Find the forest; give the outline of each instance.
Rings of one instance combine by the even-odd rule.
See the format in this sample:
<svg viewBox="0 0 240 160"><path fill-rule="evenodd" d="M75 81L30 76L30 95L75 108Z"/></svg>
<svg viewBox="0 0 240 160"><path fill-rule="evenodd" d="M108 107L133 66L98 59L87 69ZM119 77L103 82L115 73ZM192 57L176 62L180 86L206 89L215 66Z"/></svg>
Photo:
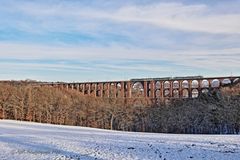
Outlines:
<svg viewBox="0 0 240 160"><path fill-rule="evenodd" d="M200 94L199 98L189 99L174 99L167 102L169 103L151 103L146 99L134 99L129 103L125 99L103 98L87 96L83 96L80 92L56 88L49 86L36 86L26 83L15 84L7 83L0 83L0 119L8 119L46 123L92 127L115 130L142 132L175 133L198 134L240 134L240 94L238 85L234 91L230 88L215 92L204 94Z"/></svg>

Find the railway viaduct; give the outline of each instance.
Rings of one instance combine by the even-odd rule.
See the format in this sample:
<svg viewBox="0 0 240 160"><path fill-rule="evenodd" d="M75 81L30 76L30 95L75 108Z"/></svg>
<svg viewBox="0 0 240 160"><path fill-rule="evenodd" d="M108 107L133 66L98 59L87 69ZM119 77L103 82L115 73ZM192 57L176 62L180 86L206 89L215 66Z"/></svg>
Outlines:
<svg viewBox="0 0 240 160"><path fill-rule="evenodd" d="M51 86L65 89L70 90L76 90L80 92L84 95L86 95L103 98L137 98L162 99L162 100L170 98L197 98L200 94L208 92L212 90L217 90L224 87L229 86L233 86L240 82L240 76L218 77L187 76L189 77L176 77L154 78L133 79L126 81L116 81L94 82L68 83L57 82L51 83L43 83L40 85L51 85Z"/></svg>

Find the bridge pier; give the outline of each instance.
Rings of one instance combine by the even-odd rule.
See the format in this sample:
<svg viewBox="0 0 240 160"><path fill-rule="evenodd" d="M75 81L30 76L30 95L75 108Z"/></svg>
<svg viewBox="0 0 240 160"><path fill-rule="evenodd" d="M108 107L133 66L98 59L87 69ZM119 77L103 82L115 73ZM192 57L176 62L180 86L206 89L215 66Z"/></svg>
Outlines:
<svg viewBox="0 0 240 160"><path fill-rule="evenodd" d="M146 81L144 81L144 89L143 87L144 93L144 97L147 98L148 96L148 90L149 92L148 86L148 82Z"/></svg>
<svg viewBox="0 0 240 160"><path fill-rule="evenodd" d="M131 90L132 86L130 81L128 81L127 84L127 98L131 98L132 96L132 88Z"/></svg>
<svg viewBox="0 0 240 160"><path fill-rule="evenodd" d="M151 94L151 98L155 98L155 85L153 79L150 83L151 87L151 91L150 89Z"/></svg>
<svg viewBox="0 0 240 160"><path fill-rule="evenodd" d="M125 82L121 81L121 97L124 98L125 96Z"/></svg>

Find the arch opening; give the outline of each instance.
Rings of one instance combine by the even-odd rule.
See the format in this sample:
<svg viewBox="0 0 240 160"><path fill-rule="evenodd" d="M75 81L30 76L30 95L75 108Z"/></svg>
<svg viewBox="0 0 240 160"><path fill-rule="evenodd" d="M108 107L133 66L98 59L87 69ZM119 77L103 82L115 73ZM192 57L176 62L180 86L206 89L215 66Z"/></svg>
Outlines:
<svg viewBox="0 0 240 160"><path fill-rule="evenodd" d="M189 98L189 91L187 89L183 89L182 93L182 97L185 98Z"/></svg>
<svg viewBox="0 0 240 160"><path fill-rule="evenodd" d="M213 81L212 79L211 86L212 88L216 88L220 87L220 81L218 79L214 79Z"/></svg>
<svg viewBox="0 0 240 160"><path fill-rule="evenodd" d="M174 89L173 92L173 97L175 98L179 98L179 90L178 89Z"/></svg>
<svg viewBox="0 0 240 160"><path fill-rule="evenodd" d="M209 88L209 84L208 80L203 80L201 84L201 87L204 88Z"/></svg>
<svg viewBox="0 0 240 160"><path fill-rule="evenodd" d="M227 78L228 79L223 79L222 82L223 85L226 85L231 84L231 80Z"/></svg>
<svg viewBox="0 0 240 160"><path fill-rule="evenodd" d="M108 88L108 83L104 83L103 88L105 90L109 89Z"/></svg>
<svg viewBox="0 0 240 160"><path fill-rule="evenodd" d="M193 80L191 86L193 88L198 88L199 86L199 82L197 80Z"/></svg>
<svg viewBox="0 0 240 160"><path fill-rule="evenodd" d="M199 93L197 89L193 89L192 92L192 98L197 98L199 95Z"/></svg>
<svg viewBox="0 0 240 160"><path fill-rule="evenodd" d="M155 93L156 97L159 98L161 97L161 90L159 89L157 89Z"/></svg>
<svg viewBox="0 0 240 160"><path fill-rule="evenodd" d="M189 82L186 80L185 79L182 83L182 88L189 88Z"/></svg>
<svg viewBox="0 0 240 160"><path fill-rule="evenodd" d="M97 90L100 90L101 88L101 84L98 83L97 86Z"/></svg>
<svg viewBox="0 0 240 160"><path fill-rule="evenodd" d="M121 89L122 88L121 83L117 83L117 89Z"/></svg>
<svg viewBox="0 0 240 160"><path fill-rule="evenodd" d="M116 97L117 92L116 83L110 83L110 95L108 96L112 97Z"/></svg>
<svg viewBox="0 0 240 160"><path fill-rule="evenodd" d="M121 83L117 83L116 88L117 92L116 90L116 97L121 97L121 91L122 87Z"/></svg>
<svg viewBox="0 0 240 160"><path fill-rule="evenodd" d="M157 85L155 87L157 88L155 89L160 89L161 88L161 84L158 80L155 85Z"/></svg>
<svg viewBox="0 0 240 160"><path fill-rule="evenodd" d="M173 88L175 89L179 88L179 82L178 81L174 81L173 84Z"/></svg>
<svg viewBox="0 0 240 160"><path fill-rule="evenodd" d="M170 95L170 91L171 90L167 89L165 90L164 91L164 97L169 97Z"/></svg>
<svg viewBox="0 0 240 160"><path fill-rule="evenodd" d="M169 81L165 81L164 84L164 89L169 89L170 87L170 82Z"/></svg>
<svg viewBox="0 0 240 160"><path fill-rule="evenodd" d="M140 82L135 82L132 87L132 96L135 97L143 97L144 95L144 88L142 83Z"/></svg>
<svg viewBox="0 0 240 160"><path fill-rule="evenodd" d="M79 87L79 89L82 93L83 91L83 84L80 84Z"/></svg>

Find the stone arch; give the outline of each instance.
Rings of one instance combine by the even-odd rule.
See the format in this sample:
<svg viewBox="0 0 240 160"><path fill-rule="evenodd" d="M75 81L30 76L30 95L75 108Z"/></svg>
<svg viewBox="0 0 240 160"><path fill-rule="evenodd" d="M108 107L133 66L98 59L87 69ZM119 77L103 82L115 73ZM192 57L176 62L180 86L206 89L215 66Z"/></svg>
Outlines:
<svg viewBox="0 0 240 160"><path fill-rule="evenodd" d="M108 97L109 95L110 87L109 89L110 85L109 83L104 83L103 86L103 97Z"/></svg>
<svg viewBox="0 0 240 160"><path fill-rule="evenodd" d="M169 81L165 81L163 84L163 88L165 89L169 89L170 87L170 82Z"/></svg>
<svg viewBox="0 0 240 160"><path fill-rule="evenodd" d="M182 97L185 98L189 98L189 93L188 89L183 89L182 92Z"/></svg>
<svg viewBox="0 0 240 160"><path fill-rule="evenodd" d="M193 88L198 88L199 86L199 82L197 80L193 80L191 86Z"/></svg>
<svg viewBox="0 0 240 160"><path fill-rule="evenodd" d="M231 80L228 78L224 79L223 79L221 83L224 85L226 85L231 84Z"/></svg>
<svg viewBox="0 0 240 160"><path fill-rule="evenodd" d="M132 93L133 97L143 97L144 95L144 88L142 83L140 82L135 82L132 87Z"/></svg>
<svg viewBox="0 0 240 160"><path fill-rule="evenodd" d="M170 87L170 82L169 81L165 81L164 84L164 89L169 89Z"/></svg>
<svg viewBox="0 0 240 160"><path fill-rule="evenodd" d="M85 83L85 94L90 94L91 89L91 85L87 83L86 85Z"/></svg>
<svg viewBox="0 0 240 160"><path fill-rule="evenodd" d="M173 97L175 98L179 98L179 90L178 89L174 89L173 92Z"/></svg>
<svg viewBox="0 0 240 160"><path fill-rule="evenodd" d="M159 81L157 81L155 85L157 85L155 87L156 89L160 89L161 87L161 82Z"/></svg>
<svg viewBox="0 0 240 160"><path fill-rule="evenodd" d="M97 90L100 90L101 88L101 84L99 83L97 83Z"/></svg>
<svg viewBox="0 0 240 160"><path fill-rule="evenodd" d="M96 89L96 85L97 84L93 83L89 85L91 85L91 91L95 90Z"/></svg>
<svg viewBox="0 0 240 160"><path fill-rule="evenodd" d="M110 83L110 95L108 96L112 97L116 97L117 88L115 87L117 87L116 84L117 83L112 83L114 82Z"/></svg>
<svg viewBox="0 0 240 160"><path fill-rule="evenodd" d="M185 79L182 83L182 88L189 88L189 82L186 80Z"/></svg>
<svg viewBox="0 0 240 160"><path fill-rule="evenodd" d="M101 96L101 85L102 84L98 83L96 85L96 96L99 97Z"/></svg>
<svg viewBox="0 0 240 160"><path fill-rule="evenodd" d="M113 89L117 88L116 87L116 84L112 82L111 84L110 82L110 90Z"/></svg>
<svg viewBox="0 0 240 160"><path fill-rule="evenodd" d="M147 89L146 94L147 92L149 97L150 97L154 96L152 95L153 93L154 91L155 93L154 89L154 85L156 85L154 82L153 85L151 81L150 81L148 82L147 83Z"/></svg>
<svg viewBox="0 0 240 160"><path fill-rule="evenodd" d="M86 84L85 87L86 90L89 90L91 86L89 85L91 84Z"/></svg>
<svg viewBox="0 0 240 160"><path fill-rule="evenodd" d="M202 79L201 86L203 88L209 88L209 84L208 80L204 79L203 81Z"/></svg>
<svg viewBox="0 0 240 160"><path fill-rule="evenodd" d="M104 83L103 85L103 89L106 90L108 89L108 83Z"/></svg>
<svg viewBox="0 0 240 160"><path fill-rule="evenodd" d="M212 88L216 88L220 87L220 81L217 79L215 79L211 81L211 86Z"/></svg>
<svg viewBox="0 0 240 160"><path fill-rule="evenodd" d="M192 91L192 98L197 98L199 96L199 92L195 87Z"/></svg>
<svg viewBox="0 0 240 160"><path fill-rule="evenodd" d="M122 88L121 83L117 83L117 88L120 89Z"/></svg>
<svg viewBox="0 0 240 160"><path fill-rule="evenodd" d="M80 92L83 92L84 89L83 84L80 84L79 87Z"/></svg>
<svg viewBox="0 0 240 160"><path fill-rule="evenodd" d="M156 90L155 94L157 98L160 98L161 96L161 90L160 89L156 89Z"/></svg>
<svg viewBox="0 0 240 160"><path fill-rule="evenodd" d="M118 82L116 85L116 97L121 97L121 91L122 87L121 83Z"/></svg>
<svg viewBox="0 0 240 160"><path fill-rule="evenodd" d="M164 92L164 97L170 97L170 90L169 89L165 89Z"/></svg>
<svg viewBox="0 0 240 160"><path fill-rule="evenodd" d="M74 87L72 87L76 90L79 90L79 84L73 84Z"/></svg>
<svg viewBox="0 0 240 160"><path fill-rule="evenodd" d="M138 89L143 90L143 84L140 82L135 82L132 87L133 90L137 90Z"/></svg>
<svg viewBox="0 0 240 160"><path fill-rule="evenodd" d="M173 84L173 88L175 89L179 88L179 81L174 81Z"/></svg>

